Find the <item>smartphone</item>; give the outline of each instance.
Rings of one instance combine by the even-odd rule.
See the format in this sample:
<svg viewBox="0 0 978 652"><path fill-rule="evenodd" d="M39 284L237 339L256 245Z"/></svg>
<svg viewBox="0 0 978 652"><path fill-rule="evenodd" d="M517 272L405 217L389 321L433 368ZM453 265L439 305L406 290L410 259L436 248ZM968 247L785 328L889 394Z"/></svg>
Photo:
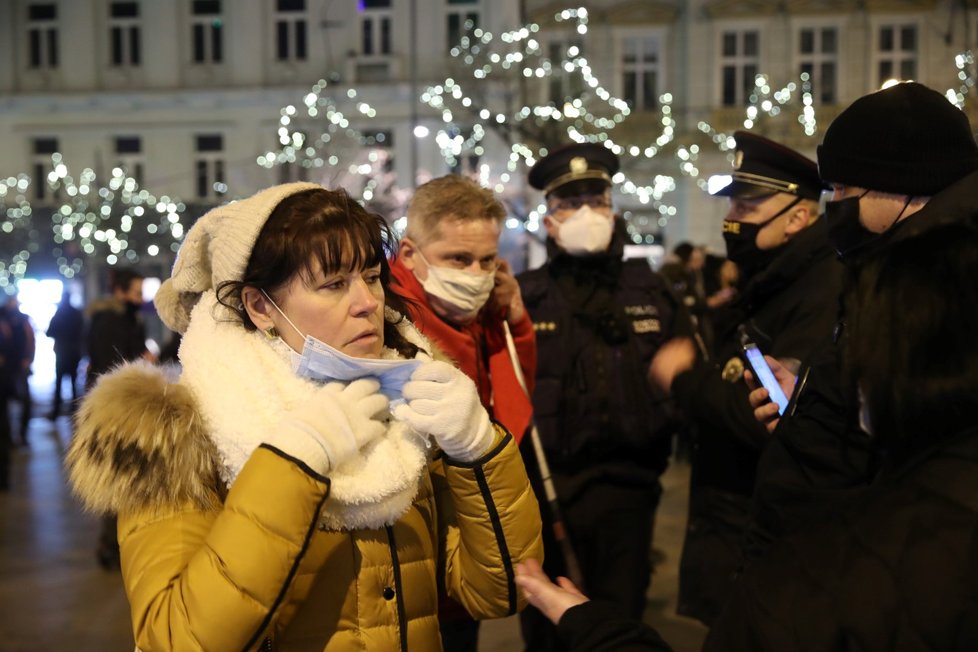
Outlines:
<svg viewBox="0 0 978 652"><path fill-rule="evenodd" d="M776 379L773 373L756 344L748 343L743 346L746 357L753 373L767 391L771 400L778 405L779 415L783 415L789 401Z"/></svg>

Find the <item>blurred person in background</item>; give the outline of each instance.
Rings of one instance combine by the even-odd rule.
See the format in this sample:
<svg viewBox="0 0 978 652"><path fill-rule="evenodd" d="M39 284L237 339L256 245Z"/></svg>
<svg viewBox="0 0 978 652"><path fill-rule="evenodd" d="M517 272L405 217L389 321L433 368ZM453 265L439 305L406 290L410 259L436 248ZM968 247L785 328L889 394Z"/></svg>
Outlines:
<svg viewBox="0 0 978 652"><path fill-rule="evenodd" d="M0 303L0 491L7 491L10 487L10 456L13 445L9 409L9 402L15 394L16 384L20 371L20 356L15 335L16 328L7 312L5 303Z"/></svg>
<svg viewBox="0 0 978 652"><path fill-rule="evenodd" d="M46 335L54 341L54 350L56 363L54 392L52 409L48 417L54 421L60 413L62 402L62 388L64 378L69 381L73 411L78 398L77 385L77 375L82 355L84 335L84 317L82 311L72 305L70 294L65 292L49 324Z"/></svg>
<svg viewBox="0 0 978 652"><path fill-rule="evenodd" d="M140 359L155 361L155 356L146 348L146 331L141 311L144 304L142 290L144 276L138 271L128 268L115 268L110 271L109 283L110 297L92 302L88 307L89 325L86 337L89 362L86 374L86 389L91 390L103 374L124 363ZM103 518L101 531L96 549L96 557L99 564L107 570L118 569L120 564L115 514L106 514Z"/></svg>
<svg viewBox="0 0 978 652"><path fill-rule="evenodd" d="M28 432L33 410L33 402L29 381L36 350L36 338L33 325L29 317L21 311L19 302L15 296L9 296L3 309L12 331L13 343L13 354L18 362L11 366L13 387L12 400L20 405L17 417L17 430L12 432L11 437L14 443L21 446L28 446Z"/></svg>

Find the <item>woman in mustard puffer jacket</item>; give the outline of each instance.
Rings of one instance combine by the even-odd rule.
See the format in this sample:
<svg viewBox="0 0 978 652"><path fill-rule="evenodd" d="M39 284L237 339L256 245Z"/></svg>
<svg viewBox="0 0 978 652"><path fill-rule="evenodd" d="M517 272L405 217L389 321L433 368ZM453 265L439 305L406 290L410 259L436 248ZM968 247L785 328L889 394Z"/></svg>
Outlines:
<svg viewBox="0 0 978 652"><path fill-rule="evenodd" d="M179 373L136 363L104 376L84 401L67 461L73 488L90 510L117 513L123 578L131 607L135 643L140 650L440 650L437 617L438 582L476 618L504 617L523 607L514 583L514 564L542 556L539 512L512 436L488 419L471 380L442 360L405 317L399 298L389 293L387 253L395 243L384 223L345 194L305 182L278 186L208 212L187 233L172 274L154 300L163 322L182 335Z"/></svg>

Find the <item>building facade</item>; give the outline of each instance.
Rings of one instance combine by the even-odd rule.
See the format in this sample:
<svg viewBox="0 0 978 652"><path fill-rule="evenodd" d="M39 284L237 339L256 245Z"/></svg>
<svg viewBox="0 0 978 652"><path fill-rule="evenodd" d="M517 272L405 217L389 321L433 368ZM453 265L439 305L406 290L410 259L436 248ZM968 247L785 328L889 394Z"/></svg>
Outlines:
<svg viewBox="0 0 978 652"><path fill-rule="evenodd" d="M620 149L629 187L616 201L630 219L636 244L701 242L722 251L719 223L726 206L705 195L703 178L729 168L725 136L746 125L812 155L824 127L846 104L890 79L915 79L941 90L966 88L975 71L966 65L961 81L955 55L978 46L978 0L590 0L585 5L586 25L560 17L568 4L523 0L0 0L0 179L32 178L25 195L38 219L71 199L46 184L56 152L76 179L85 168L106 179L116 167L156 197L179 198L187 223L209 206L283 180L303 178L330 185L350 183L350 170L381 152L385 170L401 189L452 170L485 174L510 202L516 223L535 229L532 207L541 199L524 187L525 164L511 166L515 144L563 139L600 88L627 104L629 110L600 128L578 121L579 133L610 140ZM521 77L478 76L457 44L509 33L531 23L537 63ZM315 84L348 124L310 150L315 120L304 112L303 100ZM450 89L449 81L468 89L452 112L421 99L433 88ZM538 128L517 118L531 107L557 107L563 123ZM135 259L167 267L173 255L169 248L141 248ZM468 141L484 127L478 146L446 159L446 137ZM261 166L262 157L273 153L297 163ZM978 97L964 93L964 107L973 116ZM353 130L359 139L341 144L341 136ZM794 82L790 100L780 94Z"/></svg>

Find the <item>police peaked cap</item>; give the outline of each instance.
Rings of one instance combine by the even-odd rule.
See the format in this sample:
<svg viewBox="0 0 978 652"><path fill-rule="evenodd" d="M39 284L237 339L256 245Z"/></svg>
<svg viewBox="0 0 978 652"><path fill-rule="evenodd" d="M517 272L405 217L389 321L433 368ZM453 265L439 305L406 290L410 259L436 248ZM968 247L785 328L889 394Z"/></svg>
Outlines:
<svg viewBox="0 0 978 652"><path fill-rule="evenodd" d="M732 181L712 195L750 199L766 197L781 192L816 201L826 186L822 183L816 163L792 149L759 135L738 130L734 135L736 148Z"/></svg>
<svg viewBox="0 0 978 652"><path fill-rule="evenodd" d="M617 155L602 145L594 144L573 144L554 151L538 161L529 172L528 179L531 186L548 194L557 188L571 182L588 179L603 180L610 186L612 177L619 169L620 165Z"/></svg>

